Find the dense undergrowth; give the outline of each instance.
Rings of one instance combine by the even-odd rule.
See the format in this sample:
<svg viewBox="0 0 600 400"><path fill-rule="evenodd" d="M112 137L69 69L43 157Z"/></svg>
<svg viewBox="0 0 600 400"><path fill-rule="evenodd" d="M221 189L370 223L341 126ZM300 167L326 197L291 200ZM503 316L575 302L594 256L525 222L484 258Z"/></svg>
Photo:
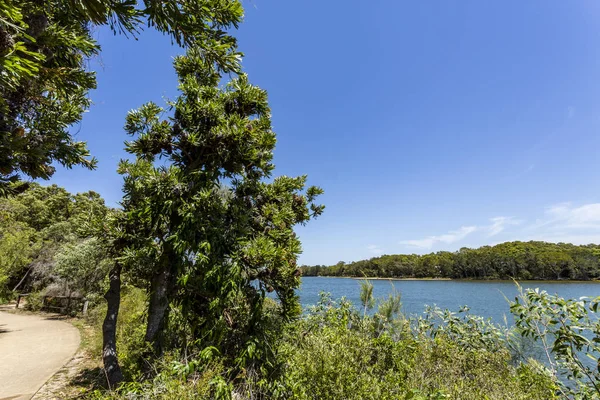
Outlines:
<svg viewBox="0 0 600 400"><path fill-rule="evenodd" d="M378 399L542 399L563 398L558 377L540 362L524 360L514 339L516 333L469 314L466 309L456 313L430 308L420 318L407 318L400 313L398 295L379 302L376 312L364 312L374 304L365 303L366 308L360 310L344 299L335 302L326 295L298 321L287 324L280 339L269 343L275 356L270 366L236 369L223 360L216 348L196 349L192 346L167 353L152 364L153 376L149 378L142 371L143 345L144 294L136 289L128 289L124 295L119 324L119 352L127 379L117 392L99 388L89 394L89 398L102 399ZM100 357L102 339L98 337L88 345L96 357ZM100 308L89 314L90 323L99 325L104 311ZM266 307L277 308L276 302L269 302Z"/></svg>

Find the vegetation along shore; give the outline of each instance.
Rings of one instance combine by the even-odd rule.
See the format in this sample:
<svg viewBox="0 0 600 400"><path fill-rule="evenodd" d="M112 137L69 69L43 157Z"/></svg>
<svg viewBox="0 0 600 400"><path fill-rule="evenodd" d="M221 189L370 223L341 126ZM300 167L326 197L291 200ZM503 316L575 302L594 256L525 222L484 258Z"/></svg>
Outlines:
<svg viewBox="0 0 600 400"><path fill-rule="evenodd" d="M475 279L498 280L571 280L588 281L600 278L600 246L595 244L583 245L576 245L565 243L551 243L536 241L525 242L516 241L490 246L485 246L475 249L463 248L455 252L442 251L423 255L410 254L388 255L348 263L342 262L332 265L301 266L303 276L332 276L409 279Z"/></svg>

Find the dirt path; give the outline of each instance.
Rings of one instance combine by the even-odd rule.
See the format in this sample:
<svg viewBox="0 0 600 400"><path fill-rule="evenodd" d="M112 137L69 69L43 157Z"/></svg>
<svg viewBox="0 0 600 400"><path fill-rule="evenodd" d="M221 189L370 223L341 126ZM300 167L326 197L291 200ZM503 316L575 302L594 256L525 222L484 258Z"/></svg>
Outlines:
<svg viewBox="0 0 600 400"><path fill-rule="evenodd" d="M21 400L30 399L41 386L55 373L72 358L79 346L80 340L79 331L70 324L59 320L52 316L23 315L4 312L0 312L0 400Z"/></svg>

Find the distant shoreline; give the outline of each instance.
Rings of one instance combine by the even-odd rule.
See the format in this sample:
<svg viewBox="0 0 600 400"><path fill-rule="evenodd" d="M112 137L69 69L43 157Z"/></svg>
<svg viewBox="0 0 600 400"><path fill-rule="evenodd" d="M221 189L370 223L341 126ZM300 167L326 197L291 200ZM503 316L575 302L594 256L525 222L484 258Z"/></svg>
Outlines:
<svg viewBox="0 0 600 400"><path fill-rule="evenodd" d="M303 278L338 278L360 280L369 280L402 281L446 281L469 282L514 282L515 280L507 279L472 279L434 278L401 278L393 277L395 278L379 277L362 277L340 276L303 276ZM516 280L517 282L560 283L600 283L600 280L571 280L565 279L557 280L539 279L541 280L530 279L525 280Z"/></svg>
<svg viewBox="0 0 600 400"><path fill-rule="evenodd" d="M409 278L411 277L402 278L394 277L396 278L376 277L362 277L340 276L303 276L301 277L328 278L342 278L346 279L365 280L385 280L408 281L452 281L458 279L446 278Z"/></svg>
<svg viewBox="0 0 600 400"><path fill-rule="evenodd" d="M363 278L359 277L347 277L349 278L357 280L387 280L408 281L450 281L455 279L449 278L396 278L374 277L367 277Z"/></svg>

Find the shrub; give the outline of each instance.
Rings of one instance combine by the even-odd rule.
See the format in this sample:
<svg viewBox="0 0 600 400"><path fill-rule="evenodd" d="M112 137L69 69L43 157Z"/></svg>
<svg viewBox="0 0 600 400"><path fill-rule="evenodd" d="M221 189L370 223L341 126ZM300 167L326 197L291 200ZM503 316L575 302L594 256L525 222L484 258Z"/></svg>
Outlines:
<svg viewBox="0 0 600 400"><path fill-rule="evenodd" d="M193 351L186 347L170 352L156 362L157 375L152 380L125 384L117 393L95 392L95 398L128 399L291 399L310 400L397 399L532 400L557 398L557 384L546 368L535 361L516 362L507 331L485 319L470 315L467 309L454 313L433 308L427 310L424 318L406 318L398 313L400 301L397 295L386 300L373 316L365 315L344 298L337 303L324 294L320 302L306 313L303 318L287 325L283 337L266 340L277 360L268 369L271 373L266 375L249 368L232 375L233 368L225 367L224 359L216 347ZM124 362L124 370L131 377L140 376L135 366L143 347L143 332L139 332L139 318L143 318L143 297L139 291L128 289L120 316L119 351ZM277 303L268 301L265 312L277 315Z"/></svg>
<svg viewBox="0 0 600 400"><path fill-rule="evenodd" d="M552 399L556 389L552 380L536 365L522 364L517 367L512 367L510 349L502 343L502 337L489 334L492 329L489 325L484 329L485 321L471 318L461 319L450 313L450 319L445 319L444 313L435 315L442 318L435 326L415 328L419 324L403 324L400 331L378 330L372 328L377 322L375 317L362 317L345 299L337 304L325 296L319 305L313 308L307 317L292 326L280 348L280 357L286 361L283 376L274 389L273 397L301 399L537 399ZM475 326L480 332L469 332Z"/></svg>
<svg viewBox="0 0 600 400"><path fill-rule="evenodd" d="M37 291L39 292L33 292L31 293L25 298L26 302L24 309L28 310L29 311L38 311L42 309L43 303L44 292Z"/></svg>
<svg viewBox="0 0 600 400"><path fill-rule="evenodd" d="M600 297L592 298L583 297L577 300L565 299L555 295L551 295L544 291L530 289L523 291L519 286L520 294L511 305L511 311L515 317L516 328L525 338L531 338L542 345L549 370L563 397L577 399L595 399L600 398L600 322L598 316L598 311L600 304Z"/></svg>

